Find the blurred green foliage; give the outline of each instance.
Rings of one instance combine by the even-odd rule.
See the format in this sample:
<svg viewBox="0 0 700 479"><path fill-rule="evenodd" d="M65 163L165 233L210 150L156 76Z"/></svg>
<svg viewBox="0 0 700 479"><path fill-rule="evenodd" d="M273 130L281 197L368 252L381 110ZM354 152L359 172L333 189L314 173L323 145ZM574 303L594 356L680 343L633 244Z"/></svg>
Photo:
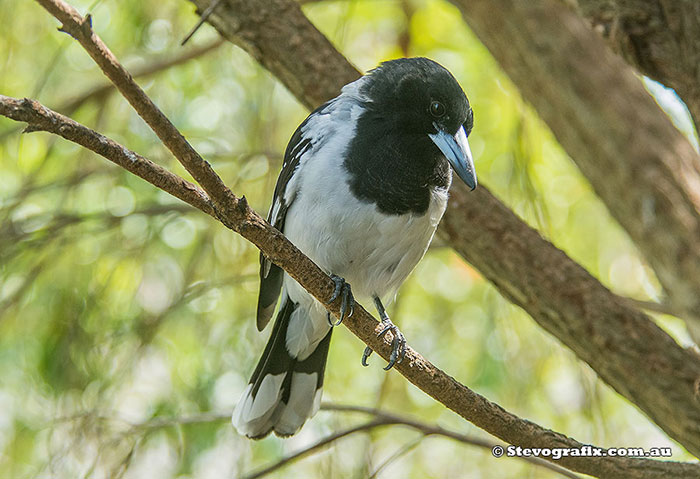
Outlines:
<svg viewBox="0 0 700 479"><path fill-rule="evenodd" d="M202 413L230 413L267 339L253 325L257 288L257 249L218 223L93 154L43 132L20 136L17 124L0 117L0 445L1 477L235 477L270 463L362 418L346 413L321 412L293 439L268 438L254 443L237 436L227 420L178 425L178 419ZM351 61L365 71L383 60L406 55L432 57L452 71L464 87L476 113L471 141L480 180L521 216L613 290L638 299L656 299L660 289L649 268L553 138L449 3L434 0L311 2L304 11ZM499 294L452 251L436 244L401 290L389 312L418 351L459 380L518 415L586 442L604 446L672 446L676 461L690 457L627 402L601 383L590 369ZM139 81L141 85L237 194L245 195L256 210L266 212L286 142L307 113L271 75L236 47L225 44L206 55ZM59 24L34 2L0 1L0 94L34 98L56 110L105 79L79 45L55 29ZM214 29L204 26L184 50L178 43L198 18L186 1L72 1L81 12L93 12L95 30L128 67L134 69L216 39ZM332 342L324 400L383 408L481 437L487 436L403 380L396 372L384 373L376 356L367 370L359 364L363 344L342 327ZM556 474L513 459L494 459L488 452L438 438L428 438L380 471L379 477L548 478ZM288 466L269 477L367 477L388 457L421 435L396 426L345 438L327 450ZM71 116L182 175L187 175L123 99L114 93L83 102ZM664 328L685 345L689 340L677 319L658 318ZM660 95L659 102L682 117L674 96ZM142 426L154 418L171 418L163 425Z"/></svg>

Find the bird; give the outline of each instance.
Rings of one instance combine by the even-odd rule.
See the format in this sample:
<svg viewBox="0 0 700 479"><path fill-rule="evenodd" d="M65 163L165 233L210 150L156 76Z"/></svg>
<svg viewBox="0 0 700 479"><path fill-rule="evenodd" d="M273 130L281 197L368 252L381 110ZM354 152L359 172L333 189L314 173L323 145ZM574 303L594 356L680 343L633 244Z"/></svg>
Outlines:
<svg viewBox="0 0 700 479"><path fill-rule="evenodd" d="M336 288L326 304L341 300L339 320L332 320L324 304L315 299L279 267L260 254L260 286L257 309L257 330L264 330L279 303L271 335L248 384L234 410L231 421L240 434L257 440L272 432L281 437L293 436L319 408L327 358L333 328L353 313L355 299L372 300L383 324L378 336L393 332L392 350L387 370L403 359L406 349L405 337L389 318L383 303L389 301L426 252L446 208L453 170L472 191L478 185L468 138L473 126L473 112L466 96L453 74L435 61L422 57L387 60L355 81L343 86L341 93L312 112L294 132L287 147L267 220L332 278ZM364 367L372 351L368 346L361 357Z"/></svg>

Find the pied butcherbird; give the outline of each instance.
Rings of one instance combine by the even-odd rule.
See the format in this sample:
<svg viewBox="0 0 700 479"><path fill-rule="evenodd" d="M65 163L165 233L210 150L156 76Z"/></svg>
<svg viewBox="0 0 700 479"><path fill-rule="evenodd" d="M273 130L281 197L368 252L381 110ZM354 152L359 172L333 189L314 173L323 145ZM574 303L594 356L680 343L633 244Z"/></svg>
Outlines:
<svg viewBox="0 0 700 479"><path fill-rule="evenodd" d="M336 289L329 302L341 299L341 319L334 324L325 308L280 268L261 255L260 286L256 325L261 331L270 320L279 301L279 307L270 339L233 414L233 423L241 434L258 439L273 431L279 436L293 436L319 408L326 361L333 327L352 312L354 296L373 301L383 324L381 335L391 330L394 337L388 369L403 358L406 340L387 315L382 301L390 300L425 253L446 207L453 170L472 190L478 185L467 139L474 121L468 100L455 78L444 67L426 58L405 58L386 62L343 88L341 94L312 112L294 133L287 147L268 220L336 281ZM365 365L371 350L366 348L361 361Z"/></svg>

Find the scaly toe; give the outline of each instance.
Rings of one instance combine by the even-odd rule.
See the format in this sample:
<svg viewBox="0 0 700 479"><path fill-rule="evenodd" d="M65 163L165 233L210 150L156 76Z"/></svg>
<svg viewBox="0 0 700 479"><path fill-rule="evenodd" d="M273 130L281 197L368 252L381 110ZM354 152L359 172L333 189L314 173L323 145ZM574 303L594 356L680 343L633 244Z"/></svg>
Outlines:
<svg viewBox="0 0 700 479"><path fill-rule="evenodd" d="M338 320L334 322L331 318L330 312L327 315L327 319L330 326L333 327L340 325L346 317L352 316L354 309L354 298L352 294L351 286L341 277L334 275L330 275L335 284L335 289L331 297L326 304L330 304L339 297L341 297L340 316Z"/></svg>
<svg viewBox="0 0 700 479"><path fill-rule="evenodd" d="M395 366L394 365L402 362L406 354L406 341L404 336L400 331L390 320L386 319L381 322L385 325L383 327L377 335L378 338L383 338L389 330L393 333L392 346L392 350L388 364L384 369L388 370ZM368 366L367 360L373 351L368 345L363 352L361 364L364 366Z"/></svg>
<svg viewBox="0 0 700 479"><path fill-rule="evenodd" d="M390 329L393 335L392 345L392 349L388 364L384 369L387 370L391 369L398 361L399 363L405 353L405 346L406 342L404 337L398 328L393 323L389 323L388 327L385 327L382 333L386 333Z"/></svg>
<svg viewBox="0 0 700 479"><path fill-rule="evenodd" d="M330 304L336 300L340 295L344 285L346 284L344 278L338 276L331 273L330 278L333 280L335 287L334 291L330 299L325 304Z"/></svg>

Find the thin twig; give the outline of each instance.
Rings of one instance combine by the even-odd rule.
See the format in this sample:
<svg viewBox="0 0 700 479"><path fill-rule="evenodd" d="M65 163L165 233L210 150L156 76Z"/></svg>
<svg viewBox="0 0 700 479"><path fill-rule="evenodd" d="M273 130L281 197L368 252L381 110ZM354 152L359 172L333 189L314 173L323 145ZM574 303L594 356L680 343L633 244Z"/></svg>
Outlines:
<svg viewBox="0 0 700 479"><path fill-rule="evenodd" d="M171 418L165 417L152 419L142 423L133 424L132 429L133 432L159 429L185 425L199 424L226 421L231 419L231 413L205 413L188 416Z"/></svg>
<svg viewBox="0 0 700 479"><path fill-rule="evenodd" d="M424 440L426 436L422 435L405 444L394 453L385 460L378 466L374 470L366 479L375 479L381 471L389 465L397 460L414 449Z"/></svg>
<svg viewBox="0 0 700 479"><path fill-rule="evenodd" d="M682 313L672 308L668 303L662 302L662 303L651 301L640 300L628 297L620 296L620 299L626 303L631 307L652 312L668 315L680 318L684 317Z"/></svg>
<svg viewBox="0 0 700 479"><path fill-rule="evenodd" d="M343 412L357 412L371 415L377 418L385 420L394 424L398 424L412 428L420 432L425 436L435 435L451 439L463 443L492 451L495 446L503 446L497 443L446 429L436 425L435 426L426 424L401 415L394 414L380 409L359 406L322 403L321 410ZM538 466L544 467L572 479L581 479L579 476L562 467L540 458L534 457L517 457Z"/></svg>
<svg viewBox="0 0 700 479"><path fill-rule="evenodd" d="M181 46L184 46L198 30L203 24L210 16L219 4L220 4L221 0L214 0L201 15L200 19L185 37L181 42Z"/></svg>
<svg viewBox="0 0 700 479"><path fill-rule="evenodd" d="M368 422L340 431L318 441L310 446L280 460L271 465L240 478L241 479L257 479L264 476L312 453L332 443L337 440L348 436L358 432L367 431L379 427L387 426L393 424L382 419L375 419Z"/></svg>
<svg viewBox="0 0 700 479"><path fill-rule="evenodd" d="M17 245L24 241L27 237L48 232L53 236L61 230L73 225L95 221L100 221L110 224L119 224L126 216L116 216L108 212L93 212L84 214L64 213L51 214L46 212L30 216L20 221L9 223L0 228L0 244ZM129 214L149 216L156 216L174 213L186 214L195 211L188 206L181 204L152 204L140 209L134 210ZM38 219L51 217L51 222L39 228L27 232L26 223L30 224Z"/></svg>

